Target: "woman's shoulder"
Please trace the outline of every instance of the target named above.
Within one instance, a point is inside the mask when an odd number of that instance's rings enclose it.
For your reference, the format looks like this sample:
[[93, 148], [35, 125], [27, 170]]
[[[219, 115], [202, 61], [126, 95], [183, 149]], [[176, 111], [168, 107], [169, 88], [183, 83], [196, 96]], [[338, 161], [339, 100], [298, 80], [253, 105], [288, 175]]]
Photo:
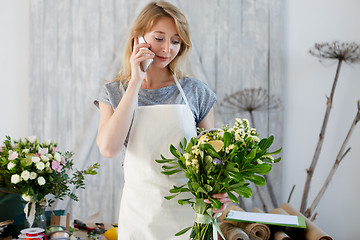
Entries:
[[208, 85], [204, 82], [200, 80], [190, 77], [184, 77], [182, 78], [181, 78], [180, 82], [182, 86], [187, 87], [195, 87], [208, 88]]
[[213, 92], [211, 89], [208, 85], [208, 84], [200, 80], [194, 78], [188, 77], [183, 77], [180, 82], [185, 92], [191, 91], [192, 92], [196, 91], [197, 92]]
[[108, 82], [104, 84], [104, 88], [108, 90], [109, 91], [118, 91], [120, 89], [122, 85], [120, 81], [112, 81]]

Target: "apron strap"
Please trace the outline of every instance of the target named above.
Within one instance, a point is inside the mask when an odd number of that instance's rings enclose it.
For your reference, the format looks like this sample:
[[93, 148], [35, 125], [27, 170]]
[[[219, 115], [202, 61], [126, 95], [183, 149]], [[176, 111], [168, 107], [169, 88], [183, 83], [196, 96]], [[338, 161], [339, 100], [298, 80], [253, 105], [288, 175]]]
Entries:
[[173, 77], [176, 84], [186, 104], [190, 110], [192, 112], [189, 104], [185, 94], [179, 82], [173, 73]]

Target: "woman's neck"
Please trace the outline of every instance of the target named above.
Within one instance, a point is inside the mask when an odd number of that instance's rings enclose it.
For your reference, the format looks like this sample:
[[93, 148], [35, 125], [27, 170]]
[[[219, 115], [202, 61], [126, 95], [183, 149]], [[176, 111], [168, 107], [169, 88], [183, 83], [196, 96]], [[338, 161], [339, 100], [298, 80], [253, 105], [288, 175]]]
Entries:
[[156, 89], [161, 88], [174, 84], [174, 81], [173, 76], [169, 70], [167, 69], [163, 69], [160, 71], [154, 71], [153, 69], [149, 69], [143, 82], [142, 83], [141, 88], [144, 89]]

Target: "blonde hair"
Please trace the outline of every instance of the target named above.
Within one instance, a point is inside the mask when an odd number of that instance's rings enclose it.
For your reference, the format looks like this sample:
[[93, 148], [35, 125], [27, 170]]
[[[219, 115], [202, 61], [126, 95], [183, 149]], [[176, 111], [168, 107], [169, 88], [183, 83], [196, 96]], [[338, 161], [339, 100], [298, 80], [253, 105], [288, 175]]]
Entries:
[[185, 59], [192, 45], [190, 40], [189, 27], [188, 23], [185, 16], [178, 8], [171, 4], [167, 2], [163, 1], [158, 1], [156, 2], [151, 2], [145, 6], [145, 7], [140, 13], [135, 21], [130, 33], [123, 55], [122, 67], [120, 71], [113, 81], [121, 81], [125, 83], [129, 82], [131, 78], [131, 73], [130, 58], [133, 50], [134, 38], [139, 36], [143, 36], [145, 32], [149, 31], [155, 24], [157, 20], [161, 17], [171, 17], [174, 21], [179, 35], [181, 40], [181, 44], [180, 49], [178, 54], [168, 66], [170, 70], [178, 79], [186, 75], [179, 69], [180, 63]]

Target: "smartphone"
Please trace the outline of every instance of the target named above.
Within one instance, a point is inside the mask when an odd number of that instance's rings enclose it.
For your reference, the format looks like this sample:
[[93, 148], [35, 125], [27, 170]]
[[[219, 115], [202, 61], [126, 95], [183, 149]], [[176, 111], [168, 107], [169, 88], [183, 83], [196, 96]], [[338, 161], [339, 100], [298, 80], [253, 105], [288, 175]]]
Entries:
[[[145, 61], [141, 62], [142, 67], [144, 72], [146, 72], [153, 61], [153, 59], [146, 59], [148, 60], [143, 60]], [[146, 43], [143, 37], [141, 35], [138, 39], [139, 43]], [[149, 48], [144, 48], [147, 49]]]

